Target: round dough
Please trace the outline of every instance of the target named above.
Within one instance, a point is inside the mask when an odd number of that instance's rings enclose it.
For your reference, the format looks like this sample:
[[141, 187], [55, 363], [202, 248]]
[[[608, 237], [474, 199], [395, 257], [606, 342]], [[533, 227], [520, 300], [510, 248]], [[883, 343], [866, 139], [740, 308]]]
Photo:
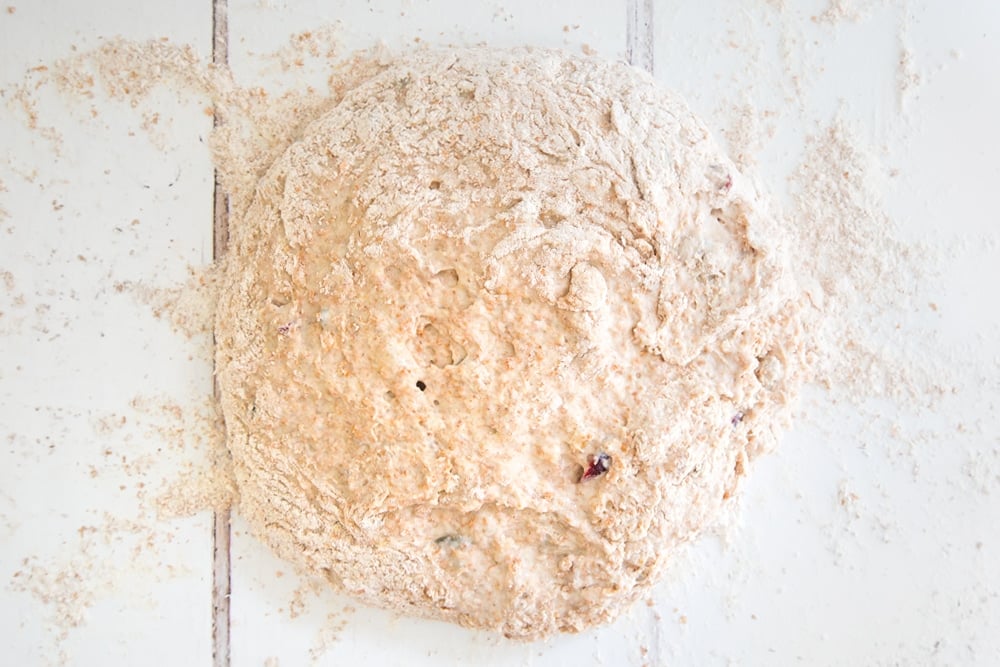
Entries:
[[278, 552], [368, 603], [526, 638], [581, 629], [614, 618], [660, 578], [673, 550], [713, 519], [753, 457], [770, 446], [797, 384], [799, 326], [795, 293], [787, 279], [776, 225], [760, 209], [756, 195], [683, 104], [636, 69], [548, 50], [423, 50], [380, 61], [372, 74], [306, 130], [261, 179], [247, 212], [235, 220], [217, 322], [219, 384], [243, 513], [257, 535]]

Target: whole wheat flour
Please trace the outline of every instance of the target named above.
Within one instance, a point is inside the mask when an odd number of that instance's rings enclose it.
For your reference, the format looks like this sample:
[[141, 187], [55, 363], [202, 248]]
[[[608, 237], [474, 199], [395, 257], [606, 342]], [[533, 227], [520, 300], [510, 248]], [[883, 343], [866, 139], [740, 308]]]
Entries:
[[243, 514], [258, 535], [283, 556], [327, 577], [336, 587], [373, 604], [527, 638], [580, 629], [612, 619], [660, 578], [675, 549], [713, 519], [754, 457], [772, 446], [803, 376], [802, 303], [788, 269], [782, 233], [746, 181], [685, 106], [636, 69], [550, 51], [424, 50], [372, 61], [368, 75], [299, 135], [260, 180], [247, 207], [235, 211], [216, 322], [218, 379]]

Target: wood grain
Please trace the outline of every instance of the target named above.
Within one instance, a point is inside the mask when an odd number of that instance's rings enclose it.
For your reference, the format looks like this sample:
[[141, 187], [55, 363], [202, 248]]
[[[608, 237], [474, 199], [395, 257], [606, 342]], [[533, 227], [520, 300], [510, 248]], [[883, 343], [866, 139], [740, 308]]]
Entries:
[[641, 68], [652, 74], [654, 73], [654, 0], [627, 0], [626, 51], [628, 63]]
[[[231, 557], [231, 514], [229, 509], [214, 513], [213, 556], [213, 667], [229, 667], [231, 654], [230, 641]], [[216, 170], [213, 197], [213, 260], [218, 260], [225, 252], [228, 243], [229, 231], [228, 225], [229, 199], [220, 183], [219, 175]], [[228, 65], [228, 11], [227, 0], [213, 0], [212, 25], [212, 60], [215, 65]], [[219, 398], [218, 384], [214, 383], [215, 399]], [[217, 114], [214, 120], [216, 125], [221, 121]]]

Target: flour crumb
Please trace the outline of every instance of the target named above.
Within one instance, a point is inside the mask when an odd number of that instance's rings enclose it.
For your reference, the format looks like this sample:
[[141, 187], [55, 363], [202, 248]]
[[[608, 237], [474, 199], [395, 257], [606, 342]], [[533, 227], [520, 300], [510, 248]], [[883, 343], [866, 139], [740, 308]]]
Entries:
[[923, 82], [923, 77], [916, 67], [914, 61], [914, 54], [911, 48], [901, 43], [897, 72], [898, 84], [898, 103], [900, 111], [905, 111], [908, 102], [913, 95]]
[[343, 615], [347, 608], [337, 612], [327, 613], [325, 620], [319, 630], [309, 652], [313, 665], [317, 665], [328, 651], [339, 641], [343, 630], [347, 627], [349, 619]]
[[851, 490], [848, 480], [842, 480], [838, 487], [837, 500], [840, 507], [853, 519], [858, 519], [861, 517], [860, 508], [860, 498], [858, 494]]
[[814, 18], [814, 22], [835, 25], [843, 22], [858, 23], [864, 20], [877, 8], [886, 4], [888, 0], [830, 0], [827, 9]]
[[747, 100], [740, 104], [734, 104], [726, 115], [729, 120], [728, 127], [722, 130], [722, 135], [726, 141], [729, 155], [739, 168], [744, 171], [756, 165], [757, 157], [769, 140], [774, 138], [777, 127], [777, 112], [759, 109]]
[[157, 88], [167, 84], [179, 92], [210, 92], [218, 88], [217, 71], [204, 64], [193, 47], [176, 45], [165, 39], [136, 42], [118, 37], [104, 41], [98, 48], [59, 60], [52, 68], [52, 79], [59, 91], [77, 98], [94, 98], [98, 87], [112, 99], [126, 100], [132, 108], [137, 108]]
[[283, 72], [304, 68], [308, 63], [310, 58], [331, 61], [341, 55], [344, 28], [341, 20], [291, 35], [285, 45], [273, 53], [265, 54], [265, 58], [277, 63]]

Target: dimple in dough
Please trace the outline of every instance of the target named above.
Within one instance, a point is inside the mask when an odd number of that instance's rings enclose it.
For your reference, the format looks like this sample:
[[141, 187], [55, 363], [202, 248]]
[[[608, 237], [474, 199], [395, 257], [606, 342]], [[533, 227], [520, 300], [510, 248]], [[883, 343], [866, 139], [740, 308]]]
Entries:
[[785, 266], [780, 228], [761, 206], [757, 195], [684, 104], [634, 68], [545, 50], [422, 50], [380, 60], [367, 77], [305, 131], [264, 175], [246, 212], [235, 219], [217, 318], [217, 369], [242, 513], [258, 536], [282, 555], [329, 579], [337, 588], [375, 605], [530, 639], [608, 622], [662, 577], [674, 550], [715, 518], [752, 458], [771, 447], [798, 386], [802, 353], [799, 301]]

